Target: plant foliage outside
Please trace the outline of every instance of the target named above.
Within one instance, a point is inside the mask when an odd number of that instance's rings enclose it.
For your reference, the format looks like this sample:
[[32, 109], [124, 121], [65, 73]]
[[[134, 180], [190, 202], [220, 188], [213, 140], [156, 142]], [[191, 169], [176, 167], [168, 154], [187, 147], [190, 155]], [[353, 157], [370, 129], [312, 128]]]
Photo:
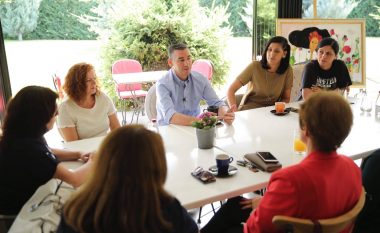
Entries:
[[96, 13], [92, 12], [91, 9], [97, 6], [97, 0], [53, 0], [0, 0], [0, 14], [4, 33], [6, 37], [12, 39], [17, 37], [19, 40], [50, 39], [93, 40], [97, 38], [97, 34], [89, 30], [89, 26], [86, 19], [89, 17], [97, 17]]
[[[110, 96], [116, 97], [115, 89], [111, 74], [111, 69], [112, 65], [116, 60], [127, 58], [138, 60], [142, 65], [144, 71], [155, 70], [164, 70], [169, 68], [167, 64], [167, 47], [171, 44], [179, 42], [185, 42], [189, 47], [194, 60], [202, 58], [209, 59], [213, 62], [214, 67], [213, 84], [220, 85], [224, 83], [224, 77], [229, 69], [229, 66], [223, 55], [227, 40], [230, 36], [231, 30], [229, 27], [221, 27], [227, 23], [226, 9], [222, 7], [217, 7], [213, 9], [206, 9], [199, 6], [196, 0], [174, 0], [170, 1], [160, 0], [131, 0], [118, 2], [124, 4], [120, 7], [113, 5], [111, 9], [119, 9], [123, 12], [114, 12], [115, 18], [112, 19], [108, 18], [108, 23], [102, 23], [102, 25], [112, 24], [111, 32], [108, 36], [107, 41], [102, 51], [103, 85]], [[105, 5], [100, 5], [104, 12]], [[105, 35], [105, 33], [97, 32], [101, 35]]]
[[[276, 25], [275, 27], [276, 11], [276, 0], [257, 0], [257, 14], [256, 21], [257, 29], [256, 27], [257, 33], [258, 55], [261, 55], [263, 53], [266, 44], [271, 37], [275, 36], [276, 32], [275, 31]], [[243, 11], [240, 15], [247, 26], [251, 35], [253, 34], [253, 11], [252, 13], [253, 5], [253, 0], [248, 0], [246, 5], [243, 9]]]
[[[347, 18], [347, 17], [353, 9], [357, 7], [358, 3], [356, 0], [337, 0], [333, 1], [329, 0], [319, 0], [317, 4], [317, 17], [320, 18], [336, 19]], [[312, 4], [308, 5], [308, 6], [303, 12], [302, 18], [313, 18], [314, 13], [313, 11], [314, 5]]]
[[34, 31], [25, 35], [25, 39], [54, 39], [77, 40], [94, 40], [97, 38], [97, 34], [89, 30], [90, 27], [84, 19], [91, 16], [96, 17], [97, 15], [90, 10], [97, 6], [96, 0], [88, 0], [84, 1], [78, 0], [42, 0], [39, 9], [38, 26]]
[[380, 2], [377, 0], [366, 0], [364, 1], [360, 1], [357, 6], [357, 7], [353, 9], [350, 13], [347, 18], [365, 18], [366, 20], [366, 36], [369, 37], [380, 37], [380, 12], [379, 8], [380, 6]]
[[[224, 6], [228, 9], [227, 10], [228, 15], [229, 13], [228, 20], [229, 23], [232, 28], [232, 32], [234, 37], [243, 37], [250, 36], [249, 29], [247, 25], [243, 22], [243, 17], [242, 19], [241, 14], [243, 7], [247, 5], [248, 0], [232, 0], [234, 1], [228, 0], [199, 0], [199, 4], [202, 6], [207, 7], [211, 9], [215, 6]], [[250, 11], [251, 13], [253, 8], [251, 8]], [[252, 21], [249, 23], [252, 24]]]
[[199, 120], [192, 122], [192, 126], [199, 129], [209, 129], [215, 127], [217, 122], [217, 117], [210, 112], [204, 112], [197, 117]]
[[33, 31], [37, 26], [38, 13], [38, 9], [40, 4], [40, 0], [27, 0], [29, 1], [21, 0], [15, 0], [11, 1], [0, 1], [0, 15], [2, 23], [3, 30], [6, 35], [10, 37], [17, 37], [19, 41], [23, 39], [23, 34]]
[[373, 13], [374, 14], [370, 14], [371, 17], [378, 22], [378, 29], [380, 29], [380, 4], [379, 6], [375, 6], [375, 7], [377, 10], [377, 14]]

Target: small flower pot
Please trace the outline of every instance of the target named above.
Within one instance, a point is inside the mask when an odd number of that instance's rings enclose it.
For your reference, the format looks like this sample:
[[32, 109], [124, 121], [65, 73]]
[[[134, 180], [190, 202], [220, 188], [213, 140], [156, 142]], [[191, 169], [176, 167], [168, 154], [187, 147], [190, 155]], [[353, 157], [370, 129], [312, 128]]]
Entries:
[[205, 129], [200, 129], [196, 128], [196, 133], [198, 144], [198, 148], [201, 149], [209, 149], [213, 147], [214, 145], [215, 131], [215, 127], [211, 127], [213, 128]]

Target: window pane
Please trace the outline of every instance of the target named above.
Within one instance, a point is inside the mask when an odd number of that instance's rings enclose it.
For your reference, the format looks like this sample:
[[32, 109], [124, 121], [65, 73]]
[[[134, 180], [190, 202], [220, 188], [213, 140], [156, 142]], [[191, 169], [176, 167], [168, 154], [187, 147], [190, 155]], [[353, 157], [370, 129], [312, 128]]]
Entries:
[[317, 16], [320, 18], [328, 18], [345, 19], [349, 15], [353, 8], [357, 6], [357, 2], [356, 4], [354, 0], [318, 0], [317, 3]]
[[314, 8], [313, 0], [303, 0], [302, 3], [302, 18], [313, 18], [313, 6]]

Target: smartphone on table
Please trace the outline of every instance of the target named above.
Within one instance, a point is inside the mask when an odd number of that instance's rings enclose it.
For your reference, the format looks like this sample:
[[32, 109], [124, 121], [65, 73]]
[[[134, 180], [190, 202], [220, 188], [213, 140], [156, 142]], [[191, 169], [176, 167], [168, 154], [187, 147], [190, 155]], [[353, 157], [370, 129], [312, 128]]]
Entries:
[[277, 163], [278, 161], [277, 159], [272, 153], [268, 152], [257, 152], [257, 155], [266, 163]]

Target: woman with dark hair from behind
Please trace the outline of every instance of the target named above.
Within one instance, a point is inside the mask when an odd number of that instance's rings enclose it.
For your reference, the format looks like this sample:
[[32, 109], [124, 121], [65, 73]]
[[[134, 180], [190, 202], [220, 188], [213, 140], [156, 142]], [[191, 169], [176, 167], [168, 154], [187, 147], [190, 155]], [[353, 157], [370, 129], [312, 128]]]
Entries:
[[365, 204], [362, 210], [358, 216], [356, 221], [354, 231], [352, 232], [359, 233], [380, 233], [380, 226], [378, 222], [380, 218], [380, 161], [380, 148], [367, 157], [363, 162], [362, 167], [362, 179], [363, 185], [366, 191], [366, 197]]
[[161, 233], [165, 232], [182, 233], [191, 233], [198, 232], [197, 225], [178, 201], [163, 189], [167, 174], [167, 169], [164, 146], [160, 135], [147, 129], [140, 125], [129, 125], [115, 130], [106, 136], [94, 158], [94, 172], [86, 183], [65, 205], [61, 222], [58, 228], [58, 233], [98, 233], [102, 232], [113, 233], [127, 232], [132, 233]]
[[[269, 40], [262, 55], [262, 61], [254, 61], [248, 65], [230, 86], [227, 93], [228, 103], [232, 111], [240, 110], [244, 110], [273, 105], [278, 101], [289, 102], [291, 90], [293, 83], [293, 72], [292, 68], [289, 64], [290, 54], [290, 46], [285, 38], [277, 35]], [[249, 85], [246, 92], [238, 104], [235, 94], [240, 88], [248, 83]]]
[[58, 95], [48, 88], [36, 86], [29, 86], [22, 89], [12, 98], [7, 107], [4, 123], [2, 127], [3, 132], [0, 143], [0, 215], [16, 215], [20, 210], [24, 204], [34, 193], [38, 187], [44, 184], [52, 178], [58, 178], [76, 187], [80, 185], [84, 180], [90, 163], [87, 163], [74, 171], [69, 170], [59, 163], [59, 160], [75, 160], [80, 159], [87, 161], [89, 155], [78, 152], [73, 152], [57, 149], [52, 149], [48, 147], [43, 135], [53, 127], [58, 112], [56, 102]]
[[322, 90], [334, 90], [338, 91], [342, 93], [352, 85], [351, 79], [347, 68], [343, 61], [337, 59], [339, 48], [338, 42], [332, 38], [328, 37], [322, 39], [319, 43], [317, 47], [317, 60], [313, 60], [305, 66], [302, 75], [302, 95], [305, 100], [313, 93]]

